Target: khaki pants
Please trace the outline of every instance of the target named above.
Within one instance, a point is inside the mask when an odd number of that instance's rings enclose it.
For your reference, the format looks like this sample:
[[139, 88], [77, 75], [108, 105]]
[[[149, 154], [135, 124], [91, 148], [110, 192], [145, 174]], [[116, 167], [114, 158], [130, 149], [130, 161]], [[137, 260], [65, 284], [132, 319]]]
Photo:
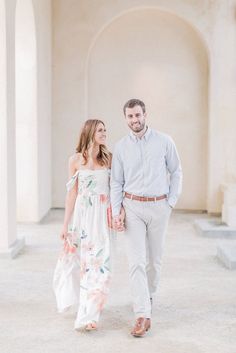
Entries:
[[166, 231], [171, 209], [166, 199], [153, 202], [142, 202], [124, 198], [123, 203], [126, 214], [125, 226], [126, 226], [125, 234], [127, 254], [129, 265], [129, 273], [131, 285], [131, 293], [133, 300], [133, 307], [136, 318], [141, 317], [151, 318], [151, 307], [150, 298], [153, 298], [156, 294], [160, 278], [161, 264]]

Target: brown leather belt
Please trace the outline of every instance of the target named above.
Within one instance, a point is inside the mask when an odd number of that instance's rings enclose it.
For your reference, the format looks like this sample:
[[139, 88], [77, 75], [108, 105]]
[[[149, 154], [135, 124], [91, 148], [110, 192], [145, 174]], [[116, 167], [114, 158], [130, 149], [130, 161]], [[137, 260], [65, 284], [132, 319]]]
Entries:
[[124, 197], [125, 197], [132, 200], [140, 201], [144, 202], [151, 201], [158, 201], [166, 198], [166, 195], [163, 195], [155, 197], [151, 197], [139, 196], [135, 195], [125, 192]]

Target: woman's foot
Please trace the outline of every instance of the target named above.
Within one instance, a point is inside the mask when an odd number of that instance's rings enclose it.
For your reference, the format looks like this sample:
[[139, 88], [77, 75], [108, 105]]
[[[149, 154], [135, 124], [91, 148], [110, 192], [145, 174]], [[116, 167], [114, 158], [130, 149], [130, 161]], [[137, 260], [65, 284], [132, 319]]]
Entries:
[[97, 330], [97, 326], [96, 322], [92, 322], [88, 324], [87, 324], [85, 328], [86, 331], [90, 331]]

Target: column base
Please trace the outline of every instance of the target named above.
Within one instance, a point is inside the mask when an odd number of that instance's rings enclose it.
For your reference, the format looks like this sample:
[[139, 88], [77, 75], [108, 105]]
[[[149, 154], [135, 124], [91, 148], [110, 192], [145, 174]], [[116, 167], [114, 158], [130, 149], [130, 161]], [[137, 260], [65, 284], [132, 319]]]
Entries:
[[25, 244], [25, 239], [23, 238], [18, 238], [8, 249], [4, 250], [1, 250], [0, 248], [0, 257], [1, 259], [5, 258], [8, 259], [12, 259], [17, 256], [18, 253], [24, 248]]
[[217, 247], [217, 256], [220, 260], [225, 266], [226, 267], [231, 270], [236, 269], [236, 244], [235, 242], [233, 243], [227, 243], [219, 244]]

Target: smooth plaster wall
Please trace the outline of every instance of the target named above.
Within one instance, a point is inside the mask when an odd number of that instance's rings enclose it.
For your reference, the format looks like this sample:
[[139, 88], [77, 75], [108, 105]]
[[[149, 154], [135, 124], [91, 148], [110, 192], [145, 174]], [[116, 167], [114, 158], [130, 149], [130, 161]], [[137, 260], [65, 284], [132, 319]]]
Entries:
[[[160, 103], [151, 96], [146, 98], [152, 123], [173, 136], [176, 141], [182, 157], [187, 182], [184, 186], [184, 192], [179, 202], [179, 206], [194, 209], [200, 207], [206, 208], [210, 212], [219, 212], [221, 208], [220, 184], [226, 179], [234, 180], [236, 173], [235, 159], [232, 150], [236, 145], [232, 130], [236, 126], [233, 120], [236, 110], [234, 101], [235, 83], [231, 80], [223, 80], [224, 61], [226, 52], [228, 75], [234, 74], [235, 50], [231, 48], [236, 38], [233, 30], [235, 23], [235, 0], [231, 0], [226, 3], [218, 0], [214, 1], [155, 0], [151, 1], [134, 0], [113, 2], [107, 0], [97, 1], [53, 0], [53, 135], [53, 175], [52, 179], [53, 189], [53, 207], [60, 207], [64, 206], [65, 184], [67, 177], [67, 164], [68, 156], [73, 153], [82, 122], [88, 118], [88, 114], [102, 114], [109, 125], [110, 115], [120, 118], [121, 107], [129, 86], [119, 83], [115, 89], [117, 95], [105, 106], [105, 99], [102, 90], [99, 91], [101, 99], [96, 98], [99, 85], [103, 86], [103, 81], [97, 82], [100, 72], [93, 72], [102, 62], [101, 57], [95, 55], [102, 52], [102, 43], [109, 43], [111, 50], [104, 53], [104, 61], [110, 65], [109, 57], [114, 58], [114, 53], [118, 52], [118, 43], [123, 45], [122, 36], [112, 37], [112, 32], [119, 24], [119, 19], [124, 22], [129, 13], [131, 18], [137, 10], [143, 10], [143, 14], [150, 10], [170, 13], [162, 18], [162, 33], [158, 37], [167, 55], [162, 55], [162, 66], [167, 62], [172, 69], [170, 53], [174, 53], [175, 59], [179, 56], [179, 63], [186, 61], [188, 65], [180, 65], [172, 71], [176, 82], [171, 81], [170, 72], [166, 83], [168, 90], [166, 96], [161, 92], [159, 84], [153, 84], [159, 96]], [[112, 148], [117, 136], [124, 134], [125, 128], [123, 124], [112, 129], [110, 144]], [[186, 122], [183, 130], [179, 128], [179, 124], [173, 124], [174, 112], [177, 119], [183, 118]], [[172, 36], [168, 37], [163, 20], [169, 21], [172, 15], [172, 20], [169, 30]], [[184, 131], [190, 134], [191, 146], [184, 146]], [[195, 178], [195, 170], [202, 181], [193, 185], [191, 178]], [[115, 75], [115, 70], [105, 70], [104, 81], [108, 80], [108, 74]], [[184, 106], [184, 95], [179, 88], [186, 87], [186, 105]], [[177, 33], [184, 35], [177, 42], [170, 40], [176, 38]], [[146, 33], [153, 25], [153, 18], [145, 29]], [[223, 102], [219, 100], [219, 92], [225, 92]], [[168, 97], [174, 104], [168, 107], [165, 101]], [[140, 27], [149, 22], [146, 17], [144, 22], [139, 22]], [[222, 105], [228, 107], [226, 114], [221, 109]], [[132, 57], [137, 58], [136, 52], [129, 52]], [[153, 44], [154, 39], [148, 36], [147, 40]], [[170, 44], [168, 48], [164, 40], [165, 36]], [[147, 75], [153, 83], [151, 71]], [[210, 89], [208, 95], [204, 93], [209, 85]], [[193, 163], [189, 163], [191, 153], [193, 155]], [[207, 55], [209, 64], [209, 77], [207, 69]], [[225, 36], [219, 35], [220, 27]], [[159, 73], [158, 68], [154, 67], [155, 74]], [[224, 124], [226, 115], [228, 124]], [[178, 44], [178, 51], [173, 51]], [[133, 87], [138, 87], [132, 80]], [[197, 148], [201, 143], [201, 151]], [[164, 113], [167, 119], [164, 123]], [[197, 197], [190, 195], [198, 193]], [[140, 93], [143, 89], [139, 85]], [[158, 21], [157, 28], [161, 25]], [[128, 33], [128, 39], [132, 34]]]

